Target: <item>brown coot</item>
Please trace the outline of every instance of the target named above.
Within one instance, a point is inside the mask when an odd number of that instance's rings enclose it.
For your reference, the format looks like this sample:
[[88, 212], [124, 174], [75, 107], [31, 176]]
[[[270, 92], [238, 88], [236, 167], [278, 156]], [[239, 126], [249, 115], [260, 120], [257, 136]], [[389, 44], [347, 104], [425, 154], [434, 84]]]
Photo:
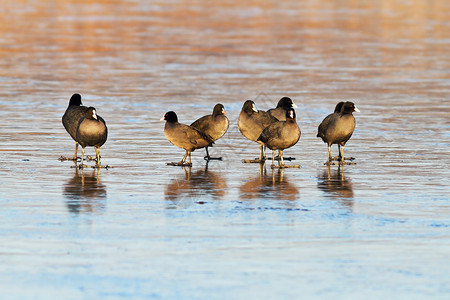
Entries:
[[[191, 124], [191, 126], [208, 135], [215, 141], [216, 141], [220, 138], [225, 134], [229, 127], [229, 121], [227, 117], [226, 118], [226, 113], [223, 105], [219, 103], [215, 105], [213, 111], [212, 115], [207, 115], [200, 118]], [[208, 150], [208, 146], [205, 147], [207, 156], [205, 158], [206, 160], [215, 159], [221, 160], [221, 157], [217, 158], [210, 157]]]
[[301, 132], [299, 127], [296, 121], [296, 117], [295, 112], [293, 108], [289, 108], [286, 112], [286, 121], [279, 121], [271, 124], [263, 130], [261, 134], [258, 139], [259, 141], [263, 142], [265, 146], [272, 150], [272, 168], [275, 167], [275, 154], [276, 150], [279, 150], [278, 160], [278, 164], [280, 168], [284, 168], [285, 166], [283, 159], [283, 150], [284, 150], [293, 146], [297, 143], [300, 138]]
[[[338, 103], [333, 114], [327, 116], [318, 127], [318, 132], [317, 137], [321, 137], [324, 142], [328, 144], [328, 149], [327, 164], [330, 164], [332, 160], [331, 153], [331, 144], [338, 144], [339, 152], [339, 156], [338, 160], [342, 162], [344, 161], [344, 147], [346, 143], [352, 135], [356, 125], [355, 119], [352, 113], [355, 111], [359, 112], [358, 108], [354, 104], [353, 102], [348, 101], [344, 103]], [[336, 113], [339, 105], [341, 105], [340, 112]]]
[[[214, 143], [214, 140], [208, 135], [191, 126], [179, 123], [176, 113], [172, 111], [168, 111], [160, 120], [162, 121], [165, 120], [166, 122], [164, 129], [164, 133], [166, 138], [174, 145], [181, 148], [185, 149], [186, 153], [183, 158], [179, 163], [168, 163], [168, 165], [185, 166], [192, 166], [191, 159], [191, 154], [194, 150], [210, 146]], [[185, 162], [187, 156], [190, 158], [188, 163]]]
[[72, 95], [70, 99], [69, 104], [62, 118], [62, 123], [65, 129], [76, 142], [74, 155], [73, 160], [76, 161], [77, 159], [78, 142], [76, 140], [76, 133], [78, 125], [80, 120], [84, 115], [85, 111], [88, 109], [86, 106], [82, 106], [81, 95], [76, 93]]
[[278, 122], [276, 118], [272, 116], [268, 113], [264, 111], [257, 110], [255, 104], [252, 100], [247, 100], [244, 104], [240, 113], [238, 121], [238, 127], [242, 135], [248, 139], [260, 143], [260, 155], [259, 159], [248, 161], [249, 162], [263, 162], [266, 158], [263, 150], [264, 144], [260, 141], [258, 139], [264, 129], [268, 126], [273, 123]]
[[328, 124], [331, 120], [333, 116], [339, 113], [340, 113], [342, 107], [345, 102], [342, 101], [337, 104], [336, 105], [333, 113], [328, 115], [329, 116], [325, 117], [321, 124], [320, 124], [318, 129], [318, 133], [317, 137], [319, 137], [319, 133], [325, 131], [325, 129], [328, 125]]
[[287, 97], [282, 97], [279, 101], [276, 107], [276, 108], [268, 110], [267, 112], [278, 120], [281, 121], [286, 121], [286, 111], [290, 108], [297, 108], [298, 106], [293, 102], [291, 98]]
[[106, 124], [103, 118], [96, 114], [96, 109], [93, 107], [89, 107], [85, 112], [83, 117], [79, 121], [76, 132], [76, 140], [82, 147], [82, 153], [80, 169], [85, 167], [84, 163], [83, 165], [85, 146], [92, 146], [95, 148], [96, 156], [96, 167], [101, 167], [100, 160], [100, 152], [99, 148], [106, 142], [108, 132]]

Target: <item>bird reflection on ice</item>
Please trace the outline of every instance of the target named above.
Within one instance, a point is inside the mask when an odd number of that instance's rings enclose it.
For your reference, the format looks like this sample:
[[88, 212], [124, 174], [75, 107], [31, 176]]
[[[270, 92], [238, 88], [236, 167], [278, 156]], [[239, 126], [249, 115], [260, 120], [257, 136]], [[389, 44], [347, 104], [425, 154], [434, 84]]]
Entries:
[[264, 164], [260, 164], [259, 175], [246, 181], [239, 188], [241, 200], [263, 199], [295, 200], [299, 197], [299, 191], [296, 186], [288, 182], [284, 173], [284, 169], [273, 169], [268, 174]]
[[204, 204], [206, 200], [212, 199], [217, 200], [222, 200], [226, 193], [227, 185], [223, 177], [218, 173], [208, 170], [208, 164], [206, 164], [205, 168], [192, 172], [192, 167], [183, 167], [184, 175], [171, 181], [166, 187], [165, 192], [165, 199], [173, 203], [167, 208], [185, 208], [190, 206], [195, 203], [200, 204]]
[[70, 212], [78, 214], [81, 213], [103, 213], [105, 210], [105, 201], [107, 194], [105, 185], [100, 182], [100, 169], [92, 170], [92, 172], [85, 171], [75, 168], [75, 175], [64, 185], [63, 196], [65, 197], [67, 206]]
[[339, 165], [336, 171], [332, 172], [329, 164], [326, 169], [322, 174], [318, 176], [317, 184], [319, 189], [325, 192], [328, 196], [336, 198], [343, 206], [351, 208], [353, 205], [353, 199], [354, 195], [351, 181], [344, 175], [344, 166]]

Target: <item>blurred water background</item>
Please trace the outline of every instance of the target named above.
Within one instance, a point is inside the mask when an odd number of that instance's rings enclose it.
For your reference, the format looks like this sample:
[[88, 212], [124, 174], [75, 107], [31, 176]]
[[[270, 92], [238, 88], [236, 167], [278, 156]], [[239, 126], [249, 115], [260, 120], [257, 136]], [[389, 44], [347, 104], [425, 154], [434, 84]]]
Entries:
[[[0, 290], [2, 299], [119, 299], [123, 298], [178, 299], [450, 299], [449, 111], [450, 63], [450, 2], [445, 0], [425, 1], [336, 1], [318, 0], [296, 1], [183, 1], [107, 0], [96, 1], [6, 0], [0, 4], [0, 259]], [[301, 169], [272, 170], [269, 165], [243, 164], [241, 159], [257, 157], [259, 147], [238, 132], [237, 119], [244, 100], [253, 99], [259, 109], [271, 109], [282, 96], [290, 96], [299, 107], [296, 112], [302, 136], [298, 144], [284, 153], [295, 158]], [[102, 162], [113, 167], [109, 169], [79, 171], [57, 158], [73, 154], [74, 143], [60, 122], [71, 95], [76, 92], [106, 120], [109, 130], [108, 142], [101, 148]], [[228, 133], [209, 151], [224, 161], [204, 162], [204, 149], [193, 152], [193, 168], [167, 167], [166, 162], [179, 161], [185, 152], [167, 142], [160, 117], [169, 109], [177, 112], [180, 122], [189, 124], [199, 117], [210, 113], [215, 103], [223, 103], [231, 123]], [[326, 145], [316, 137], [318, 123], [341, 101], [353, 100], [362, 113], [355, 113], [357, 129], [346, 147], [346, 154], [355, 157], [356, 165], [325, 167]]]

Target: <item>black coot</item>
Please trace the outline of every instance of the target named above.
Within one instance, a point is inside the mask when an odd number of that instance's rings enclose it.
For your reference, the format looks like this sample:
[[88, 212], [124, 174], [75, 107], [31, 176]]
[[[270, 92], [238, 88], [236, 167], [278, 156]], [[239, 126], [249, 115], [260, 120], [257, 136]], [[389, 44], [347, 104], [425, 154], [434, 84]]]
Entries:
[[252, 141], [258, 142], [260, 145], [260, 155], [259, 159], [250, 162], [263, 162], [265, 159], [264, 151], [263, 150], [264, 144], [260, 141], [258, 139], [264, 129], [271, 124], [279, 121], [275, 117], [271, 116], [268, 112], [257, 110], [255, 104], [252, 100], [247, 100], [244, 104], [240, 113], [238, 121], [238, 127], [243, 136]]
[[[161, 121], [165, 120], [166, 122], [164, 129], [164, 133], [166, 138], [174, 145], [181, 148], [185, 149], [186, 153], [183, 158], [179, 163], [168, 163], [169, 165], [186, 166], [191, 166], [191, 154], [194, 150], [210, 146], [215, 142], [211, 137], [195, 128], [191, 126], [179, 123], [176, 113], [172, 111], [168, 111], [161, 119]], [[189, 158], [189, 162], [185, 163], [187, 155]]]
[[[338, 144], [339, 152], [339, 161], [344, 162], [344, 147], [346, 143], [352, 135], [356, 125], [355, 119], [352, 113], [355, 111], [359, 112], [358, 108], [351, 102], [348, 101], [344, 103], [338, 103], [333, 114], [328, 115], [321, 123], [318, 128], [318, 132], [317, 137], [321, 137], [324, 142], [328, 144], [328, 149], [327, 164], [331, 163], [332, 159], [331, 154], [331, 144]], [[341, 108], [337, 114], [336, 110], [340, 104]]]
[[84, 115], [88, 108], [86, 106], [82, 106], [81, 95], [76, 93], [72, 95], [70, 99], [69, 104], [62, 118], [62, 123], [65, 129], [76, 142], [75, 151], [73, 159], [75, 162], [77, 159], [78, 142], [76, 140], [76, 133], [78, 125], [80, 120]]
[[301, 132], [299, 127], [296, 121], [295, 109], [291, 108], [286, 111], [286, 121], [279, 121], [271, 124], [263, 130], [258, 140], [264, 143], [265, 146], [272, 150], [272, 167], [274, 167], [275, 153], [276, 150], [279, 150], [278, 161], [279, 167], [283, 168], [285, 167], [283, 159], [283, 150], [284, 150], [293, 146], [297, 143], [300, 138]]
[[[225, 134], [229, 127], [229, 121], [227, 117], [226, 118], [226, 113], [223, 105], [219, 103], [214, 106], [213, 112], [211, 115], [207, 115], [200, 118], [191, 124], [191, 126], [208, 135], [215, 141], [216, 141], [220, 138]], [[208, 146], [205, 147], [207, 156], [204, 158], [208, 160], [213, 159], [217, 159], [221, 160], [221, 157], [217, 158], [210, 157], [208, 150]]]
[[286, 113], [288, 109], [293, 108], [297, 108], [297, 105], [293, 102], [291, 98], [287, 97], [282, 97], [279, 101], [276, 107], [276, 108], [268, 110], [267, 112], [274, 117], [280, 121], [286, 121]]
[[108, 132], [106, 124], [103, 118], [96, 114], [96, 109], [93, 107], [89, 107], [85, 112], [83, 117], [79, 121], [76, 132], [76, 140], [82, 147], [81, 167], [85, 167], [83, 164], [85, 147], [89, 146], [93, 146], [95, 148], [96, 156], [96, 167], [101, 167], [100, 160], [100, 152], [99, 148], [106, 142]]

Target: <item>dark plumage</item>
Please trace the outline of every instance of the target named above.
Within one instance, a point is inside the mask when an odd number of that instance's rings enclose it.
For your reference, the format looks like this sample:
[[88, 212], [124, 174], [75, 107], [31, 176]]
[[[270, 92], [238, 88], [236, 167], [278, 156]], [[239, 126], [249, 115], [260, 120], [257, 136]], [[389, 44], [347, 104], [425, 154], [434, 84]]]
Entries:
[[284, 97], [279, 100], [279, 101], [276, 107], [276, 108], [268, 110], [267, 112], [278, 120], [281, 121], [286, 121], [286, 111], [291, 108], [297, 108], [298, 106], [288, 97]]
[[321, 124], [320, 124], [318, 128], [318, 132], [317, 137], [320, 137], [320, 133], [325, 131], [327, 127], [329, 122], [332, 120], [333, 116], [339, 113], [340, 113], [342, 107], [344, 103], [342, 101], [337, 104], [336, 105], [333, 113], [328, 115], [329, 116], [325, 117]]
[[255, 104], [252, 100], [247, 100], [244, 104], [240, 113], [238, 121], [238, 127], [243, 136], [250, 140], [260, 143], [260, 157], [259, 162], [261, 162], [265, 159], [263, 151], [264, 144], [260, 141], [258, 139], [264, 129], [271, 124], [279, 121], [274, 117], [264, 111], [257, 111]]
[[263, 130], [258, 140], [264, 143], [265, 146], [272, 150], [272, 166], [274, 166], [275, 155], [275, 151], [279, 149], [279, 166], [284, 168], [283, 154], [283, 150], [284, 150], [293, 146], [297, 143], [300, 138], [301, 132], [296, 121], [295, 109], [291, 108], [286, 111], [286, 121], [279, 121], [271, 124]]
[[77, 160], [78, 143], [76, 140], [76, 133], [78, 125], [80, 120], [84, 115], [85, 111], [88, 109], [86, 106], [82, 106], [81, 96], [78, 94], [73, 94], [70, 99], [69, 104], [62, 118], [62, 122], [65, 129], [76, 142], [75, 151], [73, 160]]
[[96, 114], [96, 109], [93, 107], [89, 107], [85, 112], [83, 117], [79, 121], [76, 132], [76, 140], [82, 147], [81, 167], [84, 167], [83, 163], [85, 147], [88, 146], [92, 146], [95, 148], [96, 156], [96, 166], [100, 168], [100, 152], [99, 148], [106, 142], [107, 138], [108, 131], [104, 119]]
[[333, 113], [335, 114], [341, 112], [341, 110], [342, 108], [345, 103], [345, 102], [342, 101], [337, 104], [336, 105]]
[[[338, 144], [339, 152], [339, 160], [343, 162], [344, 160], [344, 147], [346, 143], [352, 135], [356, 125], [355, 119], [352, 113], [355, 111], [359, 112], [353, 102], [346, 101], [348, 102], [341, 102], [337, 104], [334, 113], [327, 116], [318, 127], [318, 132], [317, 137], [321, 137], [324, 142], [328, 144], [328, 158], [327, 163], [330, 163], [332, 161], [331, 152], [331, 144]], [[339, 105], [341, 108], [339, 112], [335, 112], [339, 109]]]
[[[172, 111], [168, 111], [161, 119], [161, 121], [166, 120], [164, 131], [165, 137], [174, 145], [181, 148], [185, 149], [186, 153], [183, 158], [179, 163], [170, 163], [170, 164], [182, 166], [191, 166], [191, 154], [194, 150], [206, 147], [211, 146], [214, 142], [213, 138], [199, 130], [191, 126], [179, 123], [176, 113]], [[189, 163], [185, 163], [186, 157], [189, 156]]]
[[[212, 115], [207, 115], [200, 118], [191, 124], [191, 126], [208, 135], [215, 141], [216, 141], [220, 138], [225, 134], [229, 127], [229, 121], [227, 117], [226, 118], [226, 113], [223, 105], [219, 103], [215, 105], [213, 111]], [[204, 159], [216, 159], [214, 158], [210, 157], [208, 150], [208, 146], [205, 147], [207, 155]], [[217, 158], [218, 159], [222, 158]]]

